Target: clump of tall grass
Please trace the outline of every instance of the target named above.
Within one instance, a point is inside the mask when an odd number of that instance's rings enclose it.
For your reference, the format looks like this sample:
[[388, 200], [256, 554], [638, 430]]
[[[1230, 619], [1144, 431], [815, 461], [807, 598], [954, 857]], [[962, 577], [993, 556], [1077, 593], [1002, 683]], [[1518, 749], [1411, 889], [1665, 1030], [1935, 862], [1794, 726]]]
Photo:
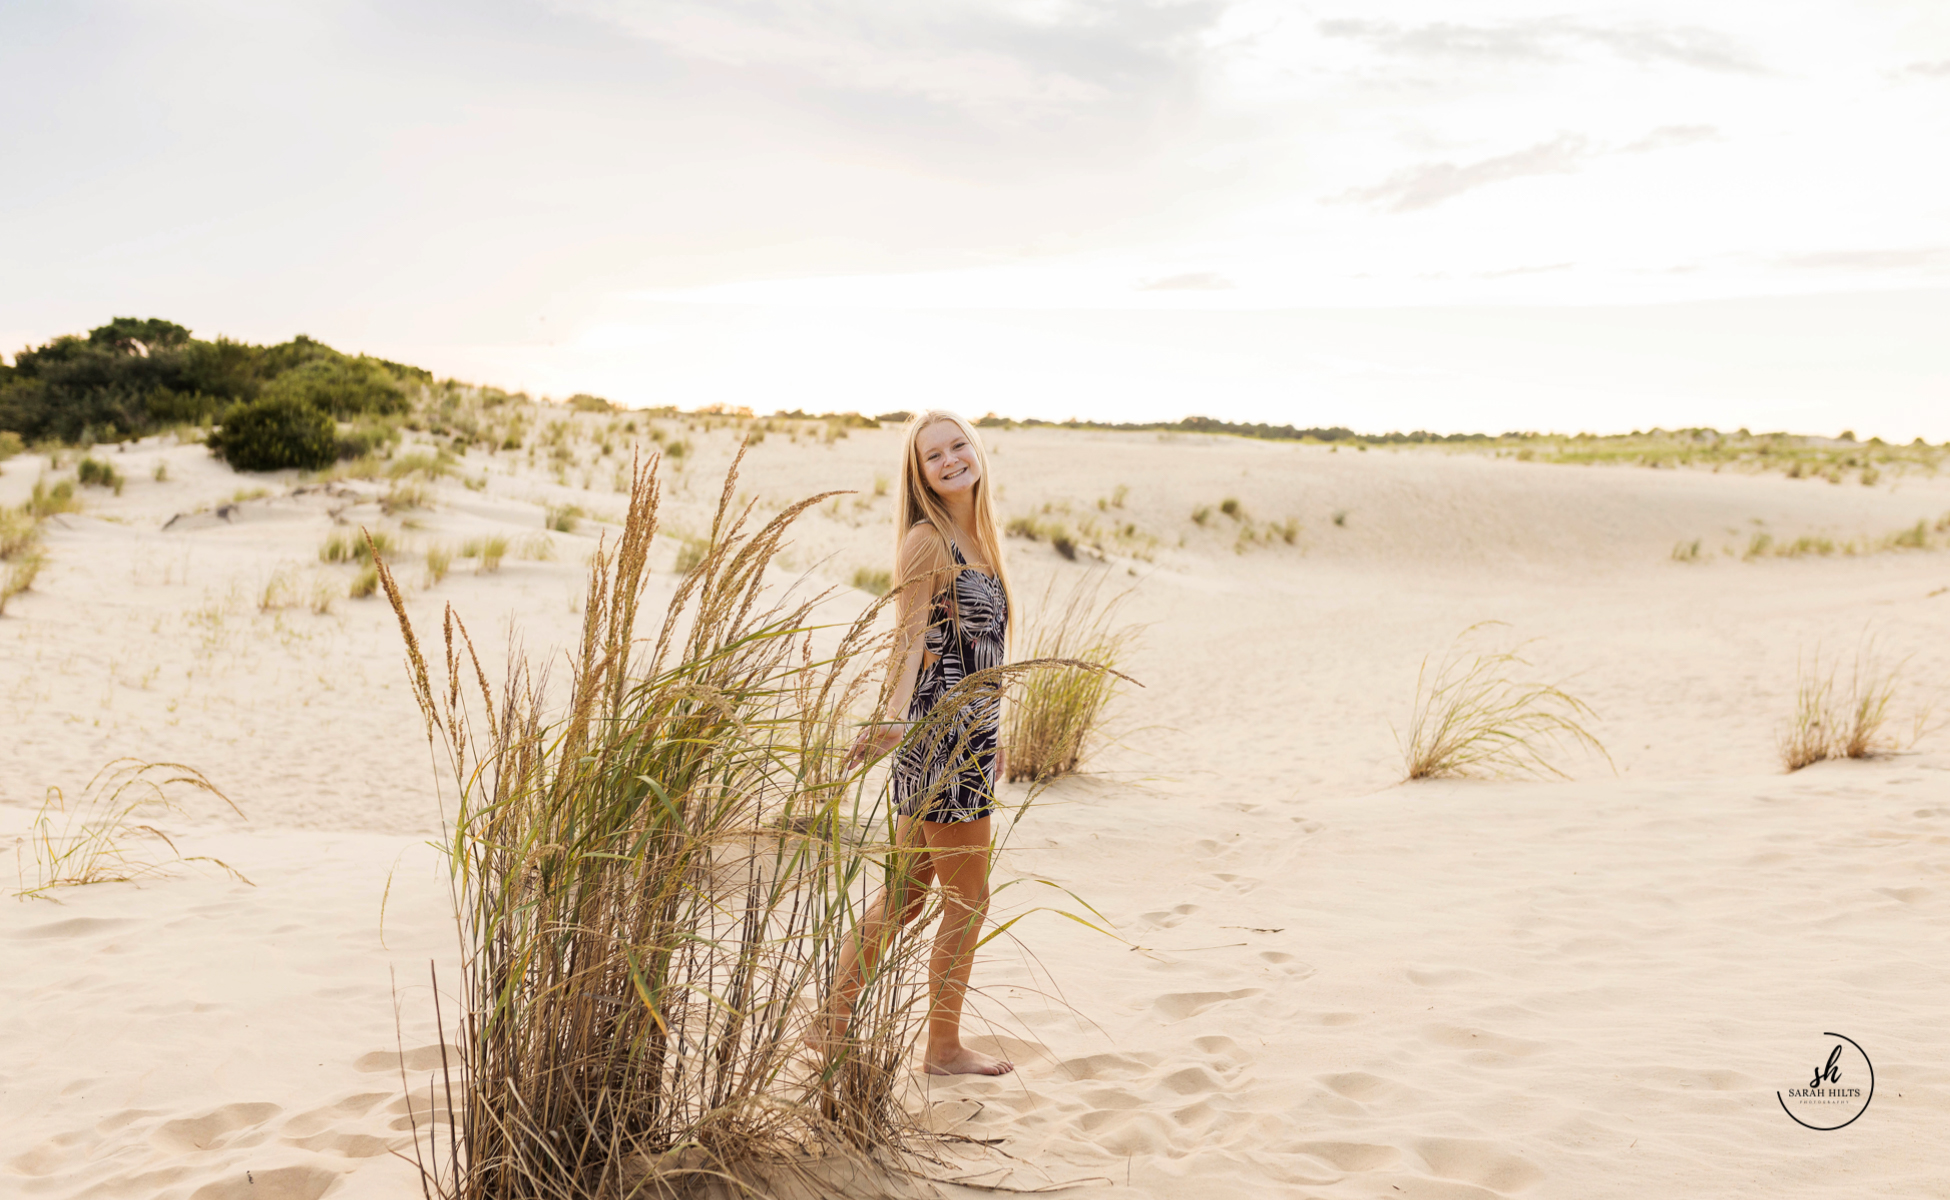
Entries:
[[425, 552], [425, 586], [432, 587], [442, 582], [450, 570], [453, 559], [452, 550], [444, 545], [436, 544], [428, 547]]
[[545, 513], [545, 528], [554, 532], [575, 533], [580, 520], [586, 517], [586, 513], [581, 507], [571, 504], [547, 506]]
[[[209, 863], [242, 882], [251, 882], [227, 864], [209, 856], [183, 856], [169, 836], [153, 823], [162, 817], [186, 814], [178, 795], [184, 789], [213, 796], [241, 817], [241, 810], [199, 771], [186, 765], [122, 758], [108, 764], [88, 783], [79, 802], [70, 807], [60, 789], [50, 789], [27, 836], [16, 850], [19, 885], [16, 896], [53, 899], [50, 893], [58, 888], [108, 882], [127, 882], [167, 874], [176, 863]], [[160, 842], [166, 853], [154, 852], [139, 844]], [[27, 855], [32, 854], [32, 883], [29, 879]]]
[[1104, 596], [1105, 573], [1093, 572], [1075, 580], [1059, 600], [1052, 580], [1024, 637], [1031, 658], [1074, 660], [1093, 664], [1096, 669], [1074, 667], [1037, 673], [1024, 680], [1010, 704], [1004, 741], [1007, 751], [1007, 780], [1043, 782], [1078, 771], [1100, 735], [1104, 716], [1119, 681], [1129, 679], [1115, 671], [1125, 660], [1138, 629], [1117, 620], [1126, 593]]
[[39, 541], [39, 526], [28, 510], [0, 506], [0, 561], [9, 561], [35, 549]]
[[365, 599], [375, 594], [379, 586], [379, 575], [375, 560], [367, 563], [352, 580], [348, 588], [348, 597], [352, 599]]
[[34, 484], [25, 507], [27, 514], [38, 521], [58, 514], [80, 512], [82, 503], [75, 497], [75, 486], [72, 480], [60, 480], [50, 487], [38, 479]]
[[851, 581], [851, 586], [876, 597], [883, 596], [892, 588], [892, 578], [890, 570], [865, 567], [860, 567], [854, 571]]
[[336, 530], [329, 534], [319, 551], [320, 560], [329, 563], [369, 563], [374, 546], [382, 554], [392, 552], [394, 539], [384, 530], [368, 532], [363, 530], [356, 532]]
[[444, 625], [445, 683], [436, 688], [392, 575], [377, 561], [407, 644], [411, 679], [437, 748], [445, 751], [459, 803], [449, 842], [465, 943], [457, 1106], [442, 1166], [437, 1145], [426, 1171], [443, 1195], [471, 1198], [655, 1194], [660, 1185], [739, 1173], [759, 1157], [897, 1146], [901, 1133], [894, 1070], [910, 1029], [914, 946], [884, 959], [844, 1052], [806, 1068], [799, 1050], [871, 861], [846, 837], [843, 710], [864, 686], [854, 664], [871, 640], [869, 617], [854, 625], [831, 658], [811, 658], [806, 604], [780, 610], [761, 601], [764, 571], [790, 521], [818, 500], [797, 504], [754, 533], [729, 511], [729, 480], [706, 556], [681, 585], [652, 648], [637, 649], [635, 630], [658, 503], [654, 474], [636, 474], [621, 539], [594, 559], [566, 709], [549, 710], [547, 677], [517, 657], [498, 696], [491, 692], [463, 624], [449, 608]]
[[1584, 724], [1596, 716], [1589, 707], [1554, 684], [1526, 681], [1517, 674], [1531, 665], [1520, 656], [1524, 644], [1502, 651], [1477, 649], [1479, 632], [1502, 622], [1482, 622], [1464, 631], [1431, 672], [1427, 657], [1418, 672], [1415, 703], [1406, 742], [1397, 734], [1409, 780], [1474, 775], [1567, 775], [1549, 761], [1548, 753], [1566, 745], [1579, 746], [1610, 760], [1602, 745]]
[[[813, 599], [769, 600], [764, 577], [791, 523], [827, 496], [797, 502], [755, 531], [732, 505], [735, 458], [702, 559], [679, 585], [655, 639], [636, 636], [659, 495], [652, 471], [635, 473], [621, 536], [592, 559], [580, 642], [564, 689], [553, 689], [544, 669], [515, 654], [496, 693], [462, 622], [450, 607], [430, 666], [384, 557], [374, 557], [406, 645], [409, 679], [457, 802], [447, 836], [464, 952], [456, 1069], [449, 1073], [451, 1124], [414, 1148], [430, 1191], [460, 1199], [661, 1195], [721, 1179], [756, 1195], [745, 1181], [772, 1171], [796, 1175], [806, 1194], [838, 1194], [814, 1176], [821, 1159], [899, 1153], [910, 1133], [895, 1091], [924, 996], [925, 938], [896, 931], [864, 981], [845, 1038], [817, 1037], [838, 953], [862, 915], [864, 888], [891, 847], [872, 836], [891, 815], [844, 764], [852, 733], [845, 714], [867, 695], [883, 598], [836, 634], [812, 626]], [[974, 676], [936, 710], [951, 724], [956, 703], [977, 702], [1031, 663]]]
[[1797, 660], [1796, 712], [1779, 737], [1779, 751], [1784, 768], [1791, 773], [1821, 760], [1836, 758], [1868, 758], [1891, 749], [1896, 742], [1884, 731], [1906, 659], [1891, 663], [1882, 658], [1872, 636], [1858, 644], [1845, 691], [1837, 685], [1838, 663], [1830, 663], [1824, 672], [1819, 647], [1808, 660]]
[[45, 562], [45, 557], [40, 547], [40, 522], [33, 515], [29, 505], [18, 509], [0, 507], [0, 616], [4, 616], [8, 605], [13, 598], [30, 590]]
[[0, 565], [0, 603], [0, 616], [4, 616], [8, 605], [13, 598], [30, 590], [45, 562], [45, 557], [37, 549], [17, 555]]
[[85, 456], [77, 463], [77, 480], [83, 486], [110, 488], [117, 496], [122, 493], [126, 480], [111, 464], [96, 459], [91, 456]]
[[422, 483], [401, 481], [395, 483], [380, 500], [381, 511], [388, 515], [407, 510], [421, 510], [430, 508], [432, 503], [430, 490]]

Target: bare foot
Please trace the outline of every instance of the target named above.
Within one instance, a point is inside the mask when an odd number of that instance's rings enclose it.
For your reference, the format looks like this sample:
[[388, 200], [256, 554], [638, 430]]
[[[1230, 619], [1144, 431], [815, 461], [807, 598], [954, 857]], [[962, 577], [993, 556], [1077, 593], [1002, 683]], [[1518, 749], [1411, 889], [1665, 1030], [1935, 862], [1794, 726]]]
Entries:
[[924, 1058], [924, 1070], [931, 1075], [975, 1074], [997, 1076], [1013, 1072], [1013, 1064], [961, 1046], [953, 1051], [939, 1057], [930, 1054]]

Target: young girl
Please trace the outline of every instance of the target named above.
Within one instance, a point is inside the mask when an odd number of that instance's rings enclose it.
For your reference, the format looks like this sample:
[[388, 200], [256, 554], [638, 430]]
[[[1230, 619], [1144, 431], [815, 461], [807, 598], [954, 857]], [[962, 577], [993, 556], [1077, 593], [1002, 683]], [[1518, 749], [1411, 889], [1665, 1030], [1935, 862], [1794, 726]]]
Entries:
[[[943, 892], [942, 921], [933, 944], [924, 1069], [933, 1074], [1005, 1074], [1013, 1065], [962, 1045], [960, 1028], [964, 997], [989, 898], [990, 820], [1003, 758], [999, 740], [999, 695], [960, 705], [941, 734], [911, 738], [896, 757], [892, 775], [898, 820], [896, 873], [841, 951], [829, 1013], [831, 1032], [843, 1037], [864, 978], [897, 928], [920, 915], [929, 883], [939, 881]], [[1003, 664], [1011, 605], [985, 454], [971, 426], [957, 414], [931, 410], [914, 416], [906, 428], [903, 447], [896, 579], [900, 582], [896, 644], [888, 662], [892, 695], [883, 719], [862, 732], [849, 753], [848, 766], [889, 752], [968, 674]]]

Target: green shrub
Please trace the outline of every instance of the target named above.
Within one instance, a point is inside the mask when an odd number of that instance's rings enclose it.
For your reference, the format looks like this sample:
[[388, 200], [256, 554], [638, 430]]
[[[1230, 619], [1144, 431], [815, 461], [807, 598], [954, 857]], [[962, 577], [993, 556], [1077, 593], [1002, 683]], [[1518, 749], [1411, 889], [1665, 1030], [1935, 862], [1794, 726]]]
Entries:
[[0, 463], [24, 451], [24, 443], [19, 435], [11, 431], [0, 431]]
[[408, 407], [406, 397], [393, 376], [372, 359], [340, 357], [315, 358], [277, 376], [264, 390], [262, 398], [295, 401], [340, 418], [372, 414], [380, 415], [402, 412]]
[[288, 396], [268, 396], [256, 401], [234, 405], [224, 412], [220, 427], [211, 435], [208, 444], [216, 455], [236, 470], [263, 471], [293, 468], [312, 470], [330, 465], [338, 456], [339, 444], [335, 425], [323, 410]]

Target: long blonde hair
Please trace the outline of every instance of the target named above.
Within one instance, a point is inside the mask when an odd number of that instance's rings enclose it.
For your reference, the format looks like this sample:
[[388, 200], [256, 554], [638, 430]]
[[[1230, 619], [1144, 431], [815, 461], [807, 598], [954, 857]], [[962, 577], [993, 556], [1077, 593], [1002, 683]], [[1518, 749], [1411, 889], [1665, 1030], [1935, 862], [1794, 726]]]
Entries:
[[1013, 594], [1002, 551], [1001, 529], [995, 511], [989, 461], [985, 448], [972, 425], [960, 415], [946, 410], [929, 410], [915, 414], [906, 424], [903, 436], [899, 520], [896, 532], [896, 563], [899, 559], [899, 548], [912, 526], [925, 521], [941, 536], [944, 550], [953, 542], [953, 523], [942, 501], [927, 484], [918, 446], [919, 432], [936, 423], [946, 421], [954, 423], [975, 451], [981, 474], [973, 490], [974, 525], [973, 536], [1000, 583], [1007, 603], [1011, 630], [1017, 624]]

